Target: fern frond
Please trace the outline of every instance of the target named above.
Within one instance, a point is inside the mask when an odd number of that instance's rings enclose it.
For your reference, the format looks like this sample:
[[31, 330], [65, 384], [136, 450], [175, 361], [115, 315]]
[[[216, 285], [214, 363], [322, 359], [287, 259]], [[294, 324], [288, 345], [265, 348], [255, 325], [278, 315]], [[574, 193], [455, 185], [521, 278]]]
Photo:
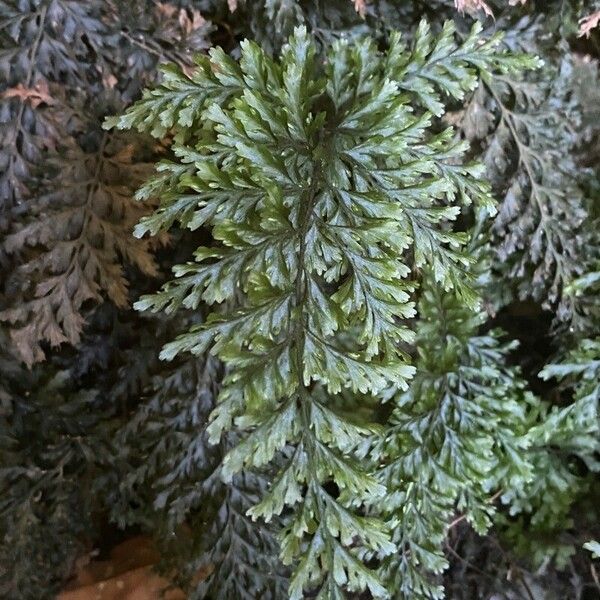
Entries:
[[[170, 312], [206, 304], [216, 306], [206, 320], [163, 348], [162, 358], [170, 359], [185, 351], [200, 355], [209, 351], [223, 360], [228, 370], [208, 430], [214, 442], [235, 423], [243, 438], [224, 458], [222, 475], [229, 481], [243, 468], [261, 469], [274, 462], [281, 466], [271, 488], [249, 514], [269, 521], [289, 506], [293, 514], [282, 535], [282, 558], [294, 567], [288, 594], [296, 600], [311, 588], [328, 598], [368, 589], [374, 597], [386, 597], [387, 591], [361, 558], [364, 552], [382, 558], [395, 550], [382, 520], [361, 513], [386, 491], [355, 457], [352, 449], [377, 429], [369, 420], [354, 422], [334, 408], [345, 394], [380, 397], [391, 386], [405, 389], [413, 373], [402, 348], [414, 338], [404, 321], [413, 315], [414, 269], [429, 267], [440, 289], [455, 289], [469, 306], [477, 302], [469, 283], [469, 260], [461, 248], [468, 237], [451, 229], [463, 203], [491, 204], [487, 186], [476, 181], [478, 166], [459, 167], [467, 147], [454, 141], [451, 129], [438, 135], [431, 132], [431, 116], [423, 105], [439, 106], [444, 92], [458, 97], [475, 84], [476, 72], [504, 59], [493, 54], [494, 40], [476, 57], [475, 32], [459, 54], [449, 25], [435, 42], [423, 25], [416, 56], [393, 40], [388, 52], [379, 52], [371, 40], [334, 42], [324, 62], [316, 59], [316, 46], [304, 29], [298, 29], [276, 61], [252, 42], [243, 42], [239, 65], [217, 50], [185, 81], [179, 73], [173, 83], [149, 93], [123, 117], [108, 125], [140, 127], [159, 135], [173, 127], [179, 164], [164, 164], [165, 176], [151, 183], [141, 195], [161, 189], [160, 210], [140, 225], [139, 234], [170, 227], [176, 219], [192, 229], [202, 225], [212, 230], [213, 244], [196, 250], [195, 261], [174, 268], [175, 278], [154, 295], [141, 298], [136, 308]], [[401, 88], [413, 63], [418, 61], [408, 95]], [[183, 102], [186, 86], [200, 88]]]

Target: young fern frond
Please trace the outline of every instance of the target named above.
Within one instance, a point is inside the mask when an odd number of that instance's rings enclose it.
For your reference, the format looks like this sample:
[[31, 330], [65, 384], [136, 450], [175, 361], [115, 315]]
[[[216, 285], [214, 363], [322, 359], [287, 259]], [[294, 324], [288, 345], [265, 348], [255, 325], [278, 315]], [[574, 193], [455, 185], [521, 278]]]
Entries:
[[435, 287], [454, 291], [468, 307], [478, 302], [470, 286], [469, 260], [462, 248], [467, 236], [450, 227], [464, 204], [490, 205], [489, 187], [476, 179], [481, 173], [477, 165], [460, 166], [467, 147], [454, 141], [452, 129], [434, 134], [429, 107], [441, 114], [443, 92], [458, 98], [475, 85], [477, 69], [495, 68], [504, 60], [510, 69], [523, 60], [492, 51], [497, 41], [476, 45], [477, 30], [459, 54], [449, 25], [435, 41], [423, 24], [414, 51], [405, 49], [394, 35], [387, 52], [379, 52], [372, 40], [335, 42], [322, 61], [307, 31], [299, 27], [276, 61], [252, 42], [243, 42], [239, 64], [217, 50], [208, 58], [198, 58], [198, 70], [187, 79], [180, 73], [111, 124], [134, 127], [160, 135], [173, 126], [179, 163], [162, 163], [163, 175], [149, 183], [141, 195], [161, 194], [161, 207], [141, 223], [137, 234], [154, 233], [178, 221], [191, 228], [208, 227], [214, 243], [196, 250], [195, 261], [174, 267], [175, 279], [137, 303], [137, 309], [173, 312], [183, 307], [196, 310], [202, 302], [215, 307], [206, 320], [164, 347], [161, 357], [171, 359], [183, 351], [199, 355], [209, 351], [224, 361], [227, 371], [208, 430], [214, 443], [232, 427], [241, 432], [241, 441], [224, 457], [222, 473], [227, 481], [244, 468], [260, 469], [276, 461], [279, 468], [272, 485], [249, 514], [269, 521], [288, 507], [291, 515], [282, 533], [282, 561], [294, 565], [288, 593], [296, 600], [312, 589], [323, 599], [342, 598], [344, 593], [368, 590], [375, 599], [388, 595], [377, 574], [362, 561], [367, 555], [382, 559], [395, 551], [385, 524], [378, 516], [365, 516], [364, 510], [385, 496], [385, 486], [369, 473], [368, 461], [357, 461], [353, 449], [378, 429], [367, 419], [350, 417], [338, 407], [350, 394], [356, 406], [387, 395], [390, 387], [405, 390], [414, 371], [402, 349], [415, 339], [405, 320], [415, 315], [411, 297], [419, 268], [430, 268]]

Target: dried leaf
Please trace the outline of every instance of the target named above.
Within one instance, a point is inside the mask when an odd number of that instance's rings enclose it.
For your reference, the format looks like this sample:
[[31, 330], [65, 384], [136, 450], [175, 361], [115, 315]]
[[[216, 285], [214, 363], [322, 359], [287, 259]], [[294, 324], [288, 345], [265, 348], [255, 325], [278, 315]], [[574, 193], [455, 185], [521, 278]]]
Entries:
[[2, 93], [1, 97], [9, 98], [14, 97], [20, 98], [23, 102], [29, 102], [33, 108], [37, 108], [40, 104], [44, 103], [48, 105], [52, 105], [55, 103], [54, 99], [50, 96], [47, 82], [42, 81], [29, 88], [21, 83], [17, 84], [15, 87], [9, 88]]
[[360, 16], [364, 18], [366, 14], [366, 0], [354, 0], [354, 7], [356, 11]]
[[102, 79], [104, 86], [108, 89], [113, 89], [117, 85], [118, 81], [117, 77], [111, 73], [107, 73]]
[[205, 20], [199, 11], [195, 9], [190, 10], [192, 16], [190, 17], [187, 10], [182, 9], [179, 11], [178, 20], [179, 24], [184, 32], [189, 35], [192, 32], [198, 29], [205, 24]]
[[455, 0], [455, 7], [462, 13], [466, 12], [470, 13], [474, 13], [480, 10], [484, 11], [486, 15], [493, 17], [493, 13], [491, 9], [487, 3], [483, 0]]
[[175, 14], [179, 10], [177, 6], [169, 3], [164, 3], [158, 2], [155, 6], [157, 13], [166, 17], [167, 18], [172, 18]]
[[580, 29], [578, 37], [589, 37], [592, 30], [596, 28], [600, 23], [600, 11], [597, 11], [583, 18], [579, 22]]

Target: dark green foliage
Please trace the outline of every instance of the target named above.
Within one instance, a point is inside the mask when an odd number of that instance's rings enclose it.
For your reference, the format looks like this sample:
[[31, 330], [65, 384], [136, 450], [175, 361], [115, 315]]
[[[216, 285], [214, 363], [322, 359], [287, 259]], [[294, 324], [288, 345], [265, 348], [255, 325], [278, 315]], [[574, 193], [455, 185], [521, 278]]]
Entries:
[[[123, 525], [139, 524], [155, 536], [165, 555], [163, 568], [168, 572], [174, 567], [177, 571], [177, 581], [190, 590], [190, 598], [255, 598], [281, 598], [285, 593], [286, 579], [277, 559], [277, 544], [272, 531], [268, 527], [255, 525], [245, 514], [267, 488], [268, 480], [264, 474], [245, 471], [234, 477], [229, 485], [223, 484], [219, 475], [220, 461], [229, 444], [220, 447], [210, 446], [205, 429], [210, 412], [213, 408], [219, 372], [218, 364], [211, 357], [205, 360], [189, 359], [160, 370], [153, 376], [148, 398], [143, 401], [117, 436], [119, 446], [127, 450], [121, 457], [127, 465], [120, 479], [114, 500], [113, 519]], [[199, 584], [194, 582], [198, 572], [211, 574]]]
[[100, 468], [109, 464], [111, 457], [110, 441], [111, 429], [106, 420], [111, 411], [104, 406], [96, 390], [76, 391], [68, 387], [69, 372], [59, 371], [49, 380], [34, 378], [29, 386], [21, 385], [27, 375], [3, 371], [3, 375], [11, 377], [3, 393], [0, 432], [2, 460], [0, 467], [0, 531], [2, 542], [0, 546], [0, 592], [4, 597], [35, 599], [53, 594], [72, 571], [76, 558], [81, 554], [93, 533], [92, 514], [95, 482]]
[[596, 588], [590, 563], [599, 515], [598, 328], [598, 64], [600, 32], [584, 19], [600, 9], [596, 0], [457, 0], [210, 0], [136, 1], [0, 0], [0, 597], [50, 599], [74, 573], [79, 557], [140, 530], [153, 536], [162, 558], [156, 567], [192, 598], [448, 598], [584, 598]]
[[[513, 282], [521, 298], [531, 297], [545, 302], [547, 307], [562, 300], [558, 310], [558, 318], [568, 318], [570, 308], [562, 295], [563, 289], [579, 274], [585, 245], [589, 242], [581, 228], [586, 216], [582, 190], [577, 183], [574, 150], [578, 140], [567, 117], [556, 109], [568, 106], [558, 94], [570, 94], [568, 74], [553, 81], [554, 89], [544, 89], [544, 84], [502, 76], [486, 81], [477, 92], [467, 110], [466, 131], [468, 139], [486, 138], [485, 162], [489, 176], [498, 183], [504, 198], [493, 226], [500, 260], [508, 270], [504, 277]], [[564, 64], [562, 68], [570, 74], [570, 65]], [[548, 75], [541, 73], [537, 77], [547, 79]]]
[[386, 561], [383, 569], [394, 580], [394, 587], [402, 598], [443, 598], [443, 589], [427, 576], [427, 571], [438, 575], [449, 565], [442, 549], [449, 524], [456, 510], [460, 511], [480, 534], [488, 530], [494, 510], [493, 501], [505, 488], [517, 489], [530, 479], [533, 469], [527, 458], [529, 443], [527, 437], [526, 410], [536, 399], [526, 397], [525, 386], [516, 369], [507, 366], [508, 355], [515, 345], [501, 343], [499, 331], [477, 336], [478, 329], [485, 320], [485, 315], [471, 312], [455, 295], [445, 293], [429, 280], [419, 303], [420, 322], [417, 332], [417, 374], [408, 391], [399, 395], [386, 438], [372, 450], [385, 465], [378, 473], [389, 492], [381, 501], [381, 508], [391, 521], [398, 552]]
[[[462, 124], [465, 135], [472, 143], [479, 143], [488, 174], [501, 201], [498, 215], [492, 227], [492, 239], [497, 255], [498, 282], [503, 287], [510, 286], [519, 299], [533, 298], [549, 310], [555, 310], [557, 321], [575, 322], [577, 309], [565, 290], [586, 268], [595, 255], [595, 229], [591, 224], [590, 214], [594, 209], [587, 195], [591, 173], [583, 168], [581, 155], [585, 140], [598, 125], [589, 122], [591, 81], [581, 86], [581, 59], [569, 53], [567, 42], [558, 32], [565, 36], [573, 33], [574, 15], [563, 2], [563, 19], [557, 20], [561, 3], [548, 3], [547, 16], [535, 18], [526, 17], [516, 22], [511, 14], [505, 16], [508, 22], [514, 21], [514, 29], [506, 38], [507, 45], [538, 54], [544, 61], [543, 67], [534, 74], [522, 73], [518, 77], [504, 76], [485, 79], [466, 107]], [[586, 74], [593, 77], [594, 67]]]

